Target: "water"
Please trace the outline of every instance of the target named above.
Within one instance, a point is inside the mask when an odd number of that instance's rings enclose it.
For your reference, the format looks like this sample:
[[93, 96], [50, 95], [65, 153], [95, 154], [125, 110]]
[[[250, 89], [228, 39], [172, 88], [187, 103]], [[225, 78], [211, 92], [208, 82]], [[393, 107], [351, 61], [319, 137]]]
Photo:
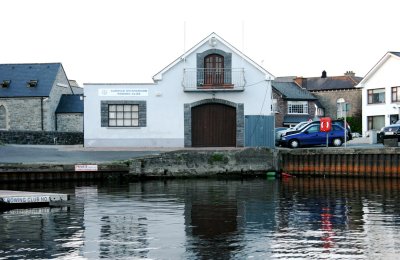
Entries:
[[284, 180], [260, 179], [222, 180], [211, 179], [152, 181], [121, 184], [73, 183], [59, 184], [33, 184], [29, 186], [1, 185], [0, 189], [12, 189], [67, 193], [72, 195], [71, 201], [62, 207], [12, 210], [0, 213], [0, 259], [335, 259], [395, 259], [400, 253], [400, 180], [296, 178]]

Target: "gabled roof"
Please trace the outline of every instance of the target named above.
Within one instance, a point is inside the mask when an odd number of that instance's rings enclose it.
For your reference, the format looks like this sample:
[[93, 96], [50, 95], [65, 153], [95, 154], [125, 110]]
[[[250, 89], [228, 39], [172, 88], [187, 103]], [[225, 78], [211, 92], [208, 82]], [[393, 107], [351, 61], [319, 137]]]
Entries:
[[393, 57], [397, 59], [400, 59], [400, 52], [387, 52], [378, 62], [365, 76], [359, 83], [356, 87], [361, 88], [362, 88], [364, 84], [368, 81], [371, 76], [375, 74], [375, 73], [389, 58]]
[[64, 94], [62, 95], [55, 113], [84, 113], [84, 108], [83, 95]]
[[242, 58], [251, 64], [263, 73], [267, 75], [270, 79], [274, 79], [274, 76], [262, 67], [245, 55], [229, 43], [215, 33], [211, 33], [210, 35], [205, 38], [178, 58], [163, 69], [152, 77], [154, 81], [160, 80], [162, 79], [162, 75], [174, 66], [185, 59], [188, 56], [193, 53], [204, 44], [214, 38], [233, 51]]
[[[0, 84], [4, 81], [10, 81], [10, 84], [6, 87], [0, 87], [0, 97], [46, 97], [50, 95], [50, 92], [55, 80], [60, 67], [62, 67], [61, 63], [43, 63], [39, 64], [0, 64]], [[28, 87], [28, 82], [32, 80], [37, 81], [37, 85], [33, 87]]]
[[272, 81], [272, 86], [274, 89], [282, 94], [284, 99], [291, 100], [316, 100], [317, 98], [310, 93], [310, 92], [305, 89], [300, 88], [298, 85], [293, 82], [282, 82]]
[[323, 78], [319, 77], [304, 78], [302, 83], [302, 87], [305, 88], [310, 91], [334, 90], [349, 89], [354, 89], [357, 84], [362, 80], [362, 79], [363, 78], [354, 76], [345, 75], [343, 76], [336, 76]]

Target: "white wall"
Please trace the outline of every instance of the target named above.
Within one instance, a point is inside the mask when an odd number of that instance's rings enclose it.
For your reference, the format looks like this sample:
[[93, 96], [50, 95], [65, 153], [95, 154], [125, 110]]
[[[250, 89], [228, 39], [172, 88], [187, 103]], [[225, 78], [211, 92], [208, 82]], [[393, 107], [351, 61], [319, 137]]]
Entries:
[[[267, 75], [220, 43], [216, 48], [232, 53], [232, 68], [244, 68], [245, 72], [246, 86], [243, 92], [217, 92], [213, 93], [199, 92], [185, 92], [182, 85], [183, 73], [183, 68], [196, 68], [196, 53], [201, 53], [209, 48], [207, 43], [164, 73], [161, 80], [154, 84], [84, 84], [85, 106], [85, 129], [84, 133], [85, 139], [85, 146], [92, 147], [103, 146], [157, 147], [184, 147], [184, 104], [212, 98], [221, 99], [236, 103], [244, 103], [244, 115], [271, 115], [271, 80], [265, 80]], [[130, 128], [101, 127], [101, 117], [100, 104], [101, 100], [145, 100], [147, 104], [147, 126]], [[147, 97], [109, 97], [99, 96], [97, 91], [102, 88], [130, 88], [137, 89], [144, 88], [149, 90]]]
[[[390, 120], [389, 116], [392, 114], [399, 114], [399, 109], [397, 108], [400, 103], [391, 103], [391, 87], [400, 86], [400, 59], [396, 57], [389, 55], [387, 60], [383, 62], [381, 66], [372, 74], [370, 76], [362, 86], [362, 116], [363, 120], [362, 124], [363, 130], [363, 134], [367, 134], [368, 123], [367, 116], [374, 116], [385, 115], [385, 125], [390, 125]], [[380, 88], [385, 88], [385, 104], [368, 104], [368, 90], [373, 89], [377, 89]]]

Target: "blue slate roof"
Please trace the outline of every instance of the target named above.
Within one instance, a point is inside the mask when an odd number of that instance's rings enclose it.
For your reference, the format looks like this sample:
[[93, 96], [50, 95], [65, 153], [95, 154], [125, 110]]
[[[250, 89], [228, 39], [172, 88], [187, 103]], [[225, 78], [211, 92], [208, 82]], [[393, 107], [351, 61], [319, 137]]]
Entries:
[[391, 53], [399, 57], [400, 57], [400, 52], [389, 52]]
[[[0, 84], [7, 79], [11, 81], [8, 87], [0, 87], [0, 97], [48, 97], [55, 80], [58, 72], [61, 66], [61, 63], [43, 63], [39, 64], [0, 64]], [[28, 87], [27, 81], [28, 82], [32, 80], [37, 80], [37, 85], [34, 87]]]
[[61, 97], [60, 101], [56, 110], [55, 113], [84, 113], [83, 95], [82, 95], [63, 94]]
[[318, 77], [304, 78], [303, 80], [302, 87], [305, 88], [310, 91], [321, 91], [328, 90], [351, 89], [355, 89], [356, 87], [355, 86], [363, 79], [360, 77], [352, 76], [348, 76], [344, 75], [346, 76], [340, 76], [328, 77], [324, 78]]
[[296, 83], [292, 82], [283, 82], [273, 81], [272, 83], [272, 87], [283, 95], [285, 100], [316, 100], [317, 98], [308, 91], [299, 87]]

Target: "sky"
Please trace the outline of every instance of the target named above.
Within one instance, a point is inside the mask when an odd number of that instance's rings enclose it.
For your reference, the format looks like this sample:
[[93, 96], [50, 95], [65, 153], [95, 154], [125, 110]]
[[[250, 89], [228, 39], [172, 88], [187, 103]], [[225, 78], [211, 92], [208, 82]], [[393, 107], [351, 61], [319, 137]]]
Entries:
[[85, 83], [143, 83], [152, 82], [152, 77], [189, 49], [214, 32], [241, 51], [247, 56], [275, 76], [298, 76], [309, 77], [320, 76], [324, 69], [329, 76], [343, 75], [347, 71], [353, 71], [362, 78], [389, 51], [400, 51], [400, 40], [398, 11], [400, 6], [399, 0], [205, 0], [199, 1], [187, 0], [0, 0], [1, 24], [0, 63], [36, 63], [61, 62], [69, 79], [76, 80], [81, 87]]

